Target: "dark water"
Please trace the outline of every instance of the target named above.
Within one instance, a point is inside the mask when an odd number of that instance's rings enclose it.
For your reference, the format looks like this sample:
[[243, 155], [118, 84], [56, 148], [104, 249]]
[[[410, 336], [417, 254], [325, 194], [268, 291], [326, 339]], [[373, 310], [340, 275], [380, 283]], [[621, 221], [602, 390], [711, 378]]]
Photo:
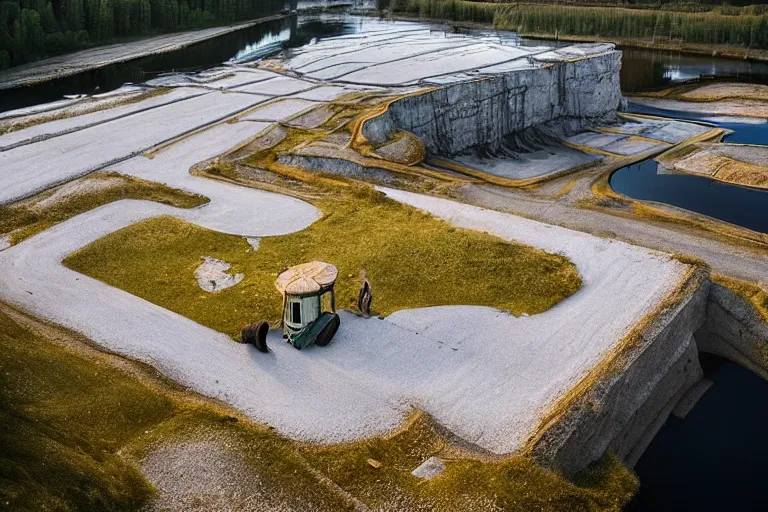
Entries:
[[[619, 169], [610, 177], [610, 184], [615, 191], [635, 199], [662, 202], [706, 215], [760, 232], [768, 233], [768, 191], [728, 184], [703, 177], [680, 174], [666, 174], [658, 172], [659, 165], [651, 159]], [[720, 121], [715, 119], [708, 120], [712, 124], [734, 131], [723, 139], [727, 142], [763, 145], [768, 144], [768, 124], [749, 124]], [[632, 111], [644, 113], [697, 121], [701, 120], [701, 116], [689, 113], [666, 111], [632, 105]]]
[[[287, 47], [296, 47], [308, 43], [312, 39], [359, 32], [366, 23], [376, 22], [370, 18], [353, 17], [341, 14], [334, 16], [293, 16], [261, 24], [187, 47], [176, 51], [117, 64], [32, 86], [2, 91], [0, 95], [0, 112], [60, 99], [63, 95], [84, 94], [114, 90], [125, 83], [145, 81], [163, 72], [200, 70], [226, 62], [244, 62], [269, 55]], [[622, 88], [628, 92], [662, 87], [678, 81], [705, 76], [732, 76], [741, 81], [752, 81], [768, 83], [768, 64], [708, 57], [688, 56], [673, 52], [642, 50], [622, 48], [624, 54], [621, 78]], [[524, 39], [509, 31], [469, 31], [504, 45], [543, 45], [562, 46], [570, 43]], [[439, 30], [446, 27], [434, 27]]]
[[677, 52], [648, 50], [629, 48], [619, 48], [623, 51], [621, 81], [622, 90], [626, 93], [662, 88], [676, 83], [694, 79], [710, 77], [726, 78], [741, 82], [751, 82], [768, 84], [768, 63], [684, 54]]
[[192, 45], [176, 51], [137, 59], [30, 86], [0, 91], [0, 112], [60, 99], [63, 95], [80, 94], [90, 94], [97, 91], [106, 92], [118, 88], [125, 83], [145, 81], [154, 77], [161, 72], [198, 70], [218, 65], [232, 58], [248, 48], [251, 52], [263, 54], [280, 49], [280, 39], [288, 40], [291, 30], [291, 22], [290, 17], [260, 24]]
[[677, 174], [657, 174], [658, 164], [651, 159], [621, 169], [612, 176], [610, 182], [613, 189], [620, 193], [637, 199], [657, 201], [683, 208], [764, 233], [768, 233], [768, 191], [730, 185], [702, 177]]
[[768, 382], [740, 366], [706, 354], [701, 354], [705, 371], [714, 383], [684, 421], [671, 416], [642, 457], [635, 468], [641, 483], [640, 492], [627, 509], [632, 512], [699, 511], [764, 511], [768, 509], [768, 490], [766, 464], [768, 460]]
[[61, 99], [64, 95], [101, 93], [116, 89], [126, 83], [136, 83], [151, 79], [162, 73], [185, 71], [196, 71], [216, 66], [225, 62], [240, 63], [251, 61], [273, 54], [284, 48], [304, 45], [314, 38], [358, 32], [362, 22], [360, 18], [342, 17], [304, 17], [300, 19], [293, 15], [277, 20], [261, 23], [245, 29], [195, 44], [173, 52], [141, 58], [30, 86], [0, 91], [0, 112]]

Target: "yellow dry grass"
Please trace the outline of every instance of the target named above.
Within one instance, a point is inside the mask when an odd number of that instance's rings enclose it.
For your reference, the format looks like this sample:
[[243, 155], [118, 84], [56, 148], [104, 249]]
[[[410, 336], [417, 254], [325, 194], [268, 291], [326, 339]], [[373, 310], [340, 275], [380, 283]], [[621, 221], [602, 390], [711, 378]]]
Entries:
[[746, 186], [768, 189], [768, 168], [750, 163], [736, 160], [726, 157], [720, 157], [718, 160], [717, 170], [714, 175], [714, 178], [720, 181]]
[[[325, 512], [379, 507], [406, 512], [450, 510], [567, 511], [620, 510], [637, 489], [637, 478], [611, 454], [570, 482], [520, 456], [491, 462], [462, 449], [426, 415], [418, 413], [390, 435], [342, 445], [318, 446], [293, 442], [222, 405], [182, 389], [158, 377], [152, 368], [98, 351], [81, 335], [40, 322], [0, 303], [0, 420], [4, 426], [0, 431], [0, 498], [9, 510], [137, 510], [146, 505], [155, 492], [134, 463], [153, 450], [178, 443], [212, 442], [243, 463], [242, 482], [257, 481], [289, 509]], [[434, 453], [446, 459], [445, 475], [427, 482], [412, 476], [409, 472]], [[190, 481], [207, 480], [180, 461], [175, 461]], [[210, 499], [209, 490], [199, 486], [199, 499]], [[368, 458], [381, 462], [378, 470], [369, 465]], [[226, 505], [239, 509], [236, 495]]]
[[[496, 307], [517, 315], [543, 312], [581, 287], [581, 280], [575, 268], [567, 259], [519, 244], [507, 242], [484, 233], [456, 228], [415, 209], [390, 200], [367, 186], [350, 185], [317, 203], [324, 217], [305, 230], [285, 236], [262, 238], [258, 251], [253, 251], [243, 238], [211, 231], [168, 217], [152, 219], [115, 232], [79, 250], [64, 260], [66, 266], [174, 311], [237, 339], [242, 327], [257, 320], [279, 321], [282, 303], [272, 283], [281, 270], [300, 263], [317, 260], [334, 264], [341, 272], [336, 286], [339, 308], [352, 307], [361, 284], [357, 277], [361, 269], [365, 269], [375, 291], [374, 309], [377, 314], [386, 315], [401, 309], [452, 304], [469, 304]], [[242, 273], [246, 278], [237, 286], [211, 294], [200, 289], [193, 274], [203, 256], [215, 257], [231, 264], [233, 273]]]
[[128, 99], [108, 102], [104, 101], [95, 103], [91, 105], [77, 105], [81, 107], [76, 110], [66, 109], [57, 110], [51, 113], [34, 116], [26, 116], [15, 122], [12, 120], [5, 124], [5, 128], [0, 128], [0, 133], [9, 133], [45, 123], [74, 117], [126, 105], [132, 104], [165, 94], [173, 89], [167, 88], [157, 88], [149, 92], [132, 97]]
[[[74, 216], [102, 205], [122, 199], [145, 199], [183, 208], [191, 208], [205, 203], [209, 200], [204, 197], [168, 187], [159, 183], [149, 182], [141, 179], [112, 172], [100, 172], [62, 186], [50, 189], [25, 200], [5, 206], [0, 206], [0, 234], [10, 234], [10, 243], [15, 244], [56, 224], [64, 221]], [[49, 199], [62, 188], [74, 184], [83, 185], [75, 192], [66, 194], [55, 202]]]

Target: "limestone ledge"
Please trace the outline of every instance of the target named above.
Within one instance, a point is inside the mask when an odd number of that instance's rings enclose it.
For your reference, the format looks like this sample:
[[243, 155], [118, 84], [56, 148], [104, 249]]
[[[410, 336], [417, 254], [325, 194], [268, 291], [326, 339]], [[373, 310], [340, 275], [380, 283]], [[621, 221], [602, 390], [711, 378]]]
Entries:
[[512, 71], [493, 76], [448, 85], [422, 93], [408, 95], [391, 103], [385, 112], [363, 122], [362, 135], [374, 145], [383, 144], [401, 130], [409, 131], [422, 139], [432, 154], [453, 155], [481, 144], [492, 147], [499, 144], [508, 135], [554, 121], [568, 121], [571, 126], [587, 127], [596, 124], [615, 121], [617, 110], [622, 100], [619, 79], [622, 52], [615, 50], [577, 60], [558, 62], [531, 69]]

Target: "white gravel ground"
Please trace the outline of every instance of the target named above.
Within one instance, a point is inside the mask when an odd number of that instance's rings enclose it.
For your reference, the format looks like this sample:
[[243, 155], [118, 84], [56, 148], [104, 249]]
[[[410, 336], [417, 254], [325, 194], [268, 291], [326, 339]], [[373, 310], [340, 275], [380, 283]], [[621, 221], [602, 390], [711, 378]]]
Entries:
[[245, 94], [214, 92], [156, 108], [32, 144], [22, 146], [0, 153], [0, 205], [26, 196], [140, 153], [158, 144], [257, 104], [267, 98]]
[[[346, 441], [383, 433], [397, 427], [414, 408], [422, 409], [460, 437], [499, 454], [515, 451], [537, 425], [545, 410], [585, 375], [642, 317], [654, 309], [678, 282], [685, 266], [666, 255], [509, 215], [436, 198], [383, 189], [394, 199], [422, 208], [457, 225], [564, 254], [576, 264], [584, 282], [583, 289], [543, 314], [518, 318], [488, 307], [466, 306], [437, 307], [397, 312], [384, 320], [362, 318], [342, 312], [342, 326], [330, 346], [296, 350], [282, 341], [277, 331], [270, 334], [271, 352], [266, 355], [179, 315], [63, 267], [60, 260], [80, 247], [142, 219], [166, 213], [210, 229], [252, 237], [279, 235], [303, 229], [320, 217], [317, 208], [296, 199], [192, 176], [188, 168], [258, 134], [271, 125], [260, 121], [223, 123], [171, 144], [150, 157], [137, 156], [141, 151], [255, 105], [270, 95], [215, 91], [0, 153], [0, 204], [110, 164], [110, 169], [206, 195], [211, 203], [188, 211], [145, 201], [120, 201], [89, 211], [0, 252], [0, 299], [42, 318], [79, 331], [106, 349], [150, 364], [186, 387], [229, 403], [257, 421], [267, 423], [292, 438], [321, 442]], [[523, 52], [505, 47], [483, 55], [481, 46], [459, 38], [460, 44], [450, 41], [457, 64], [419, 58], [392, 68], [393, 75], [404, 81], [435, 74], [436, 66], [478, 66], [493, 52]], [[332, 39], [322, 51], [334, 45], [348, 52], [358, 36]], [[425, 38], [425, 33], [415, 32], [401, 37]], [[380, 62], [392, 60], [374, 51]], [[381, 40], [398, 35], [379, 34]]]
[[464, 155], [453, 157], [456, 161], [473, 168], [498, 176], [515, 179], [526, 179], [564, 171], [591, 162], [598, 162], [601, 157], [564, 146], [548, 146], [537, 151], [528, 153], [520, 153], [518, 159], [504, 158], [483, 158], [473, 155]]
[[194, 274], [201, 289], [210, 293], [214, 293], [236, 285], [245, 277], [244, 274], [230, 274], [231, 265], [225, 261], [207, 256], [202, 257], [203, 262], [196, 268]]
[[100, 123], [134, 114], [157, 107], [203, 94], [207, 91], [187, 87], [174, 90], [164, 94], [133, 103], [113, 108], [109, 108], [91, 113], [70, 117], [33, 126], [6, 134], [0, 136], [0, 151], [4, 151], [20, 145], [45, 139], [56, 135], [60, 135], [83, 129]]
[[[0, 298], [41, 317], [80, 331], [107, 349], [147, 362], [183, 385], [232, 404], [257, 421], [269, 424], [291, 437], [321, 442], [345, 441], [382, 433], [396, 427], [413, 408], [422, 408], [455, 433], [496, 453], [509, 453], [519, 447], [546, 408], [588, 371], [642, 316], [651, 311], [675, 285], [684, 266], [661, 254], [524, 219], [434, 198], [387, 190], [393, 198], [424, 208], [459, 225], [482, 230], [564, 254], [574, 261], [584, 279], [584, 289], [543, 314], [520, 318], [486, 307], [458, 306], [401, 311], [384, 320], [359, 318], [342, 312], [342, 326], [330, 347], [295, 350], [273, 333], [270, 338], [271, 354], [265, 355], [165, 309], [62, 267], [59, 262], [75, 249], [138, 220], [165, 213], [219, 230], [257, 236], [299, 230], [315, 219], [318, 212], [298, 200], [200, 179], [195, 185], [207, 188], [212, 204], [189, 212], [143, 201], [118, 201], [71, 219], [0, 253]], [[235, 137], [223, 128], [240, 129], [239, 124], [217, 126], [218, 134], [203, 133], [162, 152], [152, 160], [142, 157], [125, 162], [121, 170], [144, 176], [154, 171], [158, 179], [168, 182], [173, 173], [181, 174], [188, 162], [206, 155], [201, 142], [215, 138], [220, 147]], [[227, 208], [240, 195], [239, 208]], [[302, 215], [302, 205], [312, 211]]]

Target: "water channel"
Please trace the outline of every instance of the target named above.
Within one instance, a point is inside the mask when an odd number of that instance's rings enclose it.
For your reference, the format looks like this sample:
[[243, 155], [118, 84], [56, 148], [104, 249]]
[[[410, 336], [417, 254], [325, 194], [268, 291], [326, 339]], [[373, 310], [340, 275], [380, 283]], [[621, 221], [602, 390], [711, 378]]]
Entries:
[[[610, 183], [615, 191], [638, 200], [656, 201], [687, 209], [759, 232], [768, 233], [768, 190], [733, 185], [703, 177], [684, 174], [661, 172], [659, 166], [652, 158], [620, 169], [611, 176]], [[668, 111], [629, 104], [632, 111], [645, 114], [704, 122], [733, 131], [723, 138], [725, 142], [761, 145], [768, 144], [768, 123], [735, 122], [731, 119], [721, 120], [715, 118], [683, 112]]]

